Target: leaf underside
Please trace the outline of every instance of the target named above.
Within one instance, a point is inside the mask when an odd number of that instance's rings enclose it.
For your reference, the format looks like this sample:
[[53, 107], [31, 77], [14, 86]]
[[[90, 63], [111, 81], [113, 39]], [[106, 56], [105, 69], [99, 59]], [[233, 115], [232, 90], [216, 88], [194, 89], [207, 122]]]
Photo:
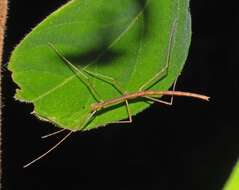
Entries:
[[[48, 17], [29, 33], [15, 49], [12, 54], [8, 67], [12, 74], [13, 79], [19, 87], [16, 93], [16, 99], [34, 104], [34, 114], [38, 117], [53, 123], [62, 128], [73, 130], [81, 130], [81, 124], [90, 112], [90, 106], [97, 101], [86, 85], [49, 46], [49, 41], [73, 64], [80, 69], [85, 68], [90, 71], [114, 78], [126, 92], [136, 92], [146, 82], [156, 74], [162, 70], [166, 63], [172, 26], [176, 23], [175, 35], [173, 39], [169, 66], [167, 75], [150, 89], [168, 90], [182, 70], [187, 56], [191, 38], [191, 20], [189, 12], [189, 0], [76, 0], [72, 0]], [[110, 123], [127, 118], [128, 114], [124, 104], [120, 104], [98, 113], [94, 119], [83, 130], [89, 130]], [[95, 77], [88, 75], [92, 84], [102, 100], [118, 97], [122, 95], [109, 84]], [[129, 107], [133, 116], [146, 108], [151, 104], [141, 100], [131, 101]]]

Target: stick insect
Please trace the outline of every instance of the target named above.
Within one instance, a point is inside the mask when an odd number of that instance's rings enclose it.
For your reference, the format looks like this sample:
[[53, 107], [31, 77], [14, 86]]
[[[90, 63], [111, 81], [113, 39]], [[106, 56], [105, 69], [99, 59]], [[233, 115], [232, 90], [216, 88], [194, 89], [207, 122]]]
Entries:
[[[124, 91], [118, 82], [114, 78], [90, 71], [85, 68], [79, 69], [75, 66], [57, 49], [53, 43], [48, 44], [50, 47], [64, 62], [85, 84], [92, 94], [97, 101], [96, 103], [91, 104], [90, 108], [90, 112], [79, 128], [80, 131], [86, 128], [88, 123], [92, 121], [96, 117], [96, 113], [107, 108], [124, 103], [126, 107], [128, 116], [128, 120], [124, 120], [115, 122], [114, 123], [132, 123], [132, 115], [129, 106], [129, 101], [138, 99], [139, 97], [147, 99], [151, 101], [162, 103], [168, 105], [172, 105], [174, 96], [181, 96], [194, 98], [209, 101], [209, 97], [207, 96], [189, 92], [175, 91], [176, 81], [175, 81], [173, 86], [173, 90], [164, 91], [156, 90], [149, 90], [149, 89], [167, 75], [170, 62], [173, 45], [174, 38], [176, 30], [176, 19], [172, 26], [170, 34], [165, 66], [157, 73], [151, 78], [143, 84], [140, 87], [137, 91], [132, 93], [128, 93]], [[102, 100], [94, 88], [90, 80], [89, 75], [110, 84], [118, 91], [120, 92], [121, 96], [112, 99]], [[25, 168], [44, 157], [56, 148], [71, 135], [75, 131], [70, 131], [55, 145], [46, 152], [29, 163], [23, 166]], [[67, 129], [63, 129], [56, 132], [44, 136], [41, 138], [46, 138], [60, 133]], [[163, 96], [169, 96], [171, 97], [170, 101], [166, 101], [159, 99]]]

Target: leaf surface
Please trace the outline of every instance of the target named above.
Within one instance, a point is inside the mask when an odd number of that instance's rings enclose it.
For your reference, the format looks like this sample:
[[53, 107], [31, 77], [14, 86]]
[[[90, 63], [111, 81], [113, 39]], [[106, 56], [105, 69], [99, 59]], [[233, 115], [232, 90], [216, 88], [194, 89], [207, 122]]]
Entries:
[[233, 169], [229, 178], [226, 183], [224, 188], [222, 189], [225, 190], [238, 190], [239, 188], [239, 161], [238, 161]]
[[[140, 87], [164, 68], [168, 58], [170, 42], [174, 30], [170, 54], [170, 61], [167, 75], [150, 88], [160, 90], [168, 90], [181, 71], [187, 56], [191, 38], [191, 19], [189, 11], [189, 0], [76, 0], [72, 0], [53, 13], [30, 32], [14, 50], [10, 59], [9, 68], [12, 72], [13, 80], [18, 84], [19, 88], [16, 93], [16, 99], [34, 104], [34, 114], [38, 117], [53, 123], [60, 127], [75, 130], [81, 130], [82, 124], [91, 111], [91, 106], [97, 100], [81, 78], [77, 76], [49, 45], [51, 43], [75, 66], [80, 70], [84, 69], [113, 78], [120, 84], [121, 88], [128, 92], [137, 92]], [[88, 130], [116, 121], [124, 119], [128, 117], [125, 105], [120, 104], [98, 113], [93, 121], [88, 124], [84, 130]], [[119, 92], [108, 83], [85, 73], [89, 78], [97, 93], [103, 101], [121, 96]], [[146, 108], [151, 104], [140, 100], [130, 102], [130, 109], [133, 116]]]

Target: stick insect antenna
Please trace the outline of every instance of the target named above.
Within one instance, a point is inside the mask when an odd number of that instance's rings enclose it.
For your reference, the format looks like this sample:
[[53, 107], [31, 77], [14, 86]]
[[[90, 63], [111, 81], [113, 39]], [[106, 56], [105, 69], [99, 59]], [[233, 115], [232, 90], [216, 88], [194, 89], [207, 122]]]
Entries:
[[41, 159], [47, 155], [55, 149], [67, 139], [73, 132], [74, 131], [70, 131], [67, 135], [63, 136], [65, 137], [63, 138], [55, 145], [43, 154], [27, 164], [22, 167], [25, 168], [31, 165], [37, 161]]
[[[37, 161], [41, 159], [47, 155], [55, 149], [65, 141], [74, 131], [71, 131], [65, 135], [60, 141], [47, 151], [46, 152], [35, 159], [27, 164], [22, 167], [25, 168], [31, 165]], [[81, 126], [83, 126], [79, 129], [83, 130], [87, 125], [89, 121], [90, 121], [97, 111], [97, 110], [90, 112], [89, 114], [84, 122]], [[53, 133], [43, 136], [43, 138], [46, 138], [53, 135], [57, 134], [65, 130], [66, 129], [62, 129], [62, 130], [57, 131]]]
[[50, 133], [41, 137], [43, 139], [56, 135], [62, 132], [66, 131], [66, 129], [63, 129], [56, 131], [52, 133]]

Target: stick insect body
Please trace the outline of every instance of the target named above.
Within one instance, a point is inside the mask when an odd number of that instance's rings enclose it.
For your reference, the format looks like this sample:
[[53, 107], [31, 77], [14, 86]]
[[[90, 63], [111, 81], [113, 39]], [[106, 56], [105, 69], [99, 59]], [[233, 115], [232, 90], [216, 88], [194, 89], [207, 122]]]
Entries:
[[[168, 105], [172, 105], [173, 101], [173, 96], [179, 96], [190, 97], [208, 101], [209, 97], [202, 95], [194, 93], [178, 91], [175, 91], [176, 82], [174, 83], [173, 90], [169, 91], [149, 90], [148, 89], [158, 82], [167, 74], [170, 61], [175, 33], [176, 33], [177, 20], [176, 18], [172, 25], [172, 28], [170, 33], [165, 66], [157, 73], [151, 78], [142, 85], [136, 92], [128, 93], [122, 89], [118, 82], [114, 78], [97, 73], [91, 72], [85, 68], [79, 69], [75, 66], [57, 49], [53, 43], [48, 44], [54, 51], [84, 83], [88, 88], [94, 97], [98, 102], [91, 104], [90, 109], [91, 111], [84, 121], [79, 125], [79, 130], [85, 129], [90, 121], [94, 118], [96, 113], [101, 110], [125, 102], [126, 107], [129, 119], [124, 121], [118, 121], [114, 123], [128, 123], [132, 122], [132, 116], [130, 110], [128, 101], [142, 97], [148, 99], [152, 101], [163, 103]], [[106, 100], [102, 100], [92, 85], [88, 76], [92, 76], [110, 84], [116, 89], [120, 92], [121, 96], [114, 98]], [[54, 146], [46, 152], [29, 163], [24, 166], [24, 168], [27, 167], [45, 156], [61, 144], [66, 138], [70, 136], [74, 131], [70, 131], [65, 137]], [[163, 96], [171, 96], [171, 101], [167, 102], [160, 99], [157, 99]], [[57, 134], [65, 130], [66, 129], [61, 130], [44, 136], [44, 138]]]
[[162, 95], [171, 96], [178, 96], [191, 97], [207, 101], [209, 100], [209, 97], [207, 96], [193, 93], [178, 91], [164, 91], [150, 90], [146, 90], [148, 91], [143, 91], [134, 93], [126, 94], [120, 97], [107, 100], [106, 101], [93, 104], [91, 106], [92, 111], [98, 111], [103, 109], [109, 107], [125, 102], [125, 101], [135, 99], [139, 97], [149, 97], [153, 96], [153, 98], [161, 97]]

